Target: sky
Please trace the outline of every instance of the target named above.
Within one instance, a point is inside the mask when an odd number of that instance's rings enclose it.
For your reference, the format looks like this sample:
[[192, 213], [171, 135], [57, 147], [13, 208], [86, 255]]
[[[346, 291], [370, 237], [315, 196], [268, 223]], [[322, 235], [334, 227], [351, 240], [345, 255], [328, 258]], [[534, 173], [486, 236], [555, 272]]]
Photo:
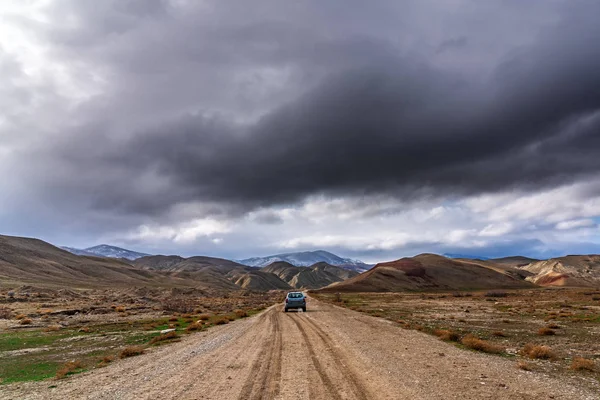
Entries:
[[424, 252], [455, 253], [492, 257], [518, 254], [542, 258], [566, 254], [600, 253], [600, 134], [600, 2], [585, 0], [520, 1], [436, 0], [193, 1], [189, 0], [6, 0], [0, 6], [0, 234], [35, 237], [57, 244], [81, 248], [106, 243], [150, 253], [217, 256], [237, 259], [278, 253], [322, 249], [369, 262], [391, 260]]

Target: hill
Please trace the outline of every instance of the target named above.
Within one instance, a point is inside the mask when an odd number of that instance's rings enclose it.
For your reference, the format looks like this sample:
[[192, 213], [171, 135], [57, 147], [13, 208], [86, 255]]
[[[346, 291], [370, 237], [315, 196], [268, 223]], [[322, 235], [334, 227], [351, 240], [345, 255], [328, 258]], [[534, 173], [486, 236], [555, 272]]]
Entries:
[[381, 292], [407, 291], [488, 289], [532, 287], [532, 284], [509, 274], [503, 273], [472, 261], [468, 262], [448, 258], [433, 254], [422, 254], [414, 257], [378, 264], [370, 270], [355, 277], [320, 290], [325, 291]]
[[279, 261], [271, 264], [261, 269], [262, 271], [271, 273], [277, 276], [292, 287], [298, 289], [314, 289], [323, 287], [359, 275], [354, 271], [350, 271], [337, 266], [333, 266], [323, 262], [315, 264], [309, 267], [298, 267], [286, 262]]
[[75, 255], [38, 239], [7, 236], [0, 235], [0, 277], [4, 285], [25, 284], [47, 285], [81, 287], [114, 286], [172, 286], [185, 285], [184, 281], [173, 279], [169, 279], [158, 273], [137, 268], [121, 260], [97, 257]]
[[527, 280], [541, 286], [557, 286], [600, 287], [600, 255], [572, 255], [543, 261], [533, 262], [521, 268], [533, 274]]
[[343, 258], [332, 253], [322, 250], [313, 251], [290, 253], [280, 254], [264, 257], [255, 257], [238, 261], [242, 264], [255, 267], [264, 267], [275, 262], [285, 262], [295, 266], [308, 267], [321, 262], [359, 272], [363, 272], [369, 269], [372, 265], [366, 264], [359, 260], [355, 260], [347, 258]]

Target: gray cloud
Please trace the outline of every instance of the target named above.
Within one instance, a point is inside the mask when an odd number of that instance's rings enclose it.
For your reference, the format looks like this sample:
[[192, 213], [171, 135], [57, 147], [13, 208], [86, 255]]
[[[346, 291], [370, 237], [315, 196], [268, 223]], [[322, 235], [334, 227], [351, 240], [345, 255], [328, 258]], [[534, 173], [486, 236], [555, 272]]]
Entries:
[[[94, 229], [125, 228], [147, 220], [187, 219], [199, 214], [232, 218], [258, 208], [297, 203], [314, 194], [355, 197], [385, 195], [404, 200], [424, 198], [452, 198], [513, 189], [536, 190], [598, 175], [600, 143], [600, 49], [596, 43], [600, 30], [595, 17], [600, 11], [598, 4], [582, 1], [535, 4], [519, 2], [444, 5], [437, 2], [418, 1], [365, 3], [330, 1], [287, 4], [277, 1], [259, 1], [250, 9], [234, 2], [105, 1], [60, 1], [46, 10], [50, 23], [17, 22], [42, 44], [49, 57], [67, 69], [72, 89], [85, 95], [65, 99], [57, 77], [33, 87], [17, 84], [24, 68], [16, 61], [1, 62], [0, 68], [16, 78], [0, 87], [0, 105], [15, 97], [30, 108], [26, 117], [12, 100], [5, 105], [13, 125], [0, 131], [12, 144], [12, 165], [25, 184], [10, 188], [52, 206], [56, 214], [81, 213], [83, 225], [95, 222]], [[281, 223], [277, 214], [266, 214], [259, 218], [265, 224]]]

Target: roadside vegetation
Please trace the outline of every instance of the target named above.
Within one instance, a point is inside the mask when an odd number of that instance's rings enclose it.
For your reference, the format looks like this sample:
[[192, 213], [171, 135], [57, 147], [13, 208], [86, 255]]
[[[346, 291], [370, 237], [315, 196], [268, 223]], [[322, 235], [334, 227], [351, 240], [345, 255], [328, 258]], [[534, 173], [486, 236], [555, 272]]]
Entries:
[[139, 355], [156, 347], [179, 341], [186, 335], [201, 332], [213, 326], [226, 324], [237, 319], [249, 317], [281, 300], [281, 294], [245, 292], [233, 293], [185, 293], [157, 292], [152, 295], [137, 296], [125, 293], [92, 291], [80, 293], [70, 292], [67, 296], [57, 292], [50, 298], [32, 295], [30, 288], [25, 296], [3, 296], [0, 290], [0, 384], [49, 379], [63, 379], [75, 374], [96, 368], [102, 368], [121, 359]]
[[579, 378], [600, 380], [600, 291], [587, 289], [552, 288], [546, 289], [477, 292], [425, 293], [310, 293], [315, 298], [397, 323], [400, 328], [416, 330], [433, 335], [460, 348], [467, 350], [487, 353], [515, 359], [517, 368], [526, 371], [541, 371], [554, 375], [568, 375]]

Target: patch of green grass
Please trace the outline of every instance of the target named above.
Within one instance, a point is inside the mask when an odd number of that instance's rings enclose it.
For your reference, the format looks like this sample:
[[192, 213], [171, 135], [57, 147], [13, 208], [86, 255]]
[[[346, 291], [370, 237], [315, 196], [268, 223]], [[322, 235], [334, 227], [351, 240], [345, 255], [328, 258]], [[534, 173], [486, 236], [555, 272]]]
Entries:
[[31, 362], [15, 360], [14, 359], [6, 363], [0, 363], [1, 377], [2, 380], [0, 384], [4, 384], [27, 381], [40, 381], [54, 376], [58, 368], [59, 364], [47, 361], [41, 362]]
[[45, 332], [36, 331], [32, 332], [21, 332], [0, 334], [0, 352], [47, 346], [51, 345], [57, 340], [71, 336], [73, 336], [73, 333], [55, 332]]

